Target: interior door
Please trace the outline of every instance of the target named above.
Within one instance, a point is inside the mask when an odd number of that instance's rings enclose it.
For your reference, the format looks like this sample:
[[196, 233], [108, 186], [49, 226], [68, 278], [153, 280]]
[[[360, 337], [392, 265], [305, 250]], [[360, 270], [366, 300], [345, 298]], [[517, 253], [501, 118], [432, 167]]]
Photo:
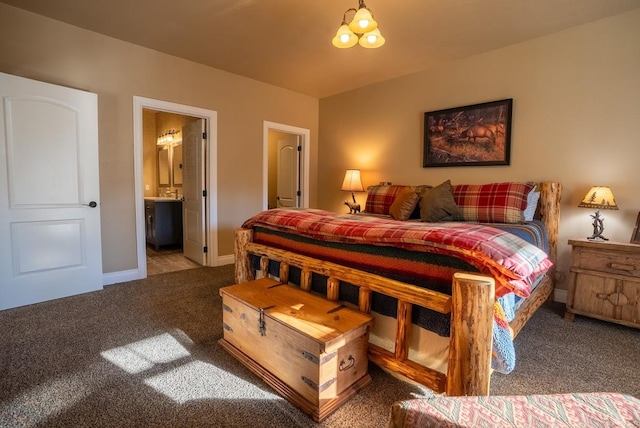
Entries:
[[0, 310], [96, 290], [102, 289], [102, 263], [99, 194], [97, 96], [91, 93], [0, 73]]
[[288, 138], [277, 141], [277, 201], [278, 207], [298, 207], [299, 205], [299, 155], [298, 142], [299, 136], [291, 134]]
[[204, 119], [200, 119], [182, 128], [183, 186], [183, 248], [184, 256], [201, 265], [206, 265], [206, 258], [205, 199], [205, 162], [206, 151], [204, 135], [206, 123]]

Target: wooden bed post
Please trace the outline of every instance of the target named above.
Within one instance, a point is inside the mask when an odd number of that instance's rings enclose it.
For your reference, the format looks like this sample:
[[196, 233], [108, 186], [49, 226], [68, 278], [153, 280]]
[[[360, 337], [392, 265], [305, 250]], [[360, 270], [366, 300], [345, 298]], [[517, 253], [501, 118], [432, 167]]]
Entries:
[[550, 260], [555, 264], [557, 255], [557, 246], [559, 229], [560, 203], [562, 191], [562, 187], [560, 183], [548, 182], [538, 183], [537, 186], [541, 194], [539, 210], [540, 219], [544, 224], [548, 234], [549, 246], [550, 250], [549, 255]]
[[462, 272], [454, 274], [452, 285], [452, 311], [450, 333], [450, 346], [447, 377], [446, 393], [450, 396], [465, 396], [488, 395], [491, 370], [492, 336], [494, 315], [495, 289], [495, 280], [487, 276]]
[[236, 229], [235, 234], [235, 243], [234, 247], [235, 257], [235, 280], [236, 284], [247, 282], [256, 278], [250, 264], [250, 258], [245, 245], [253, 241], [253, 230], [249, 229]]

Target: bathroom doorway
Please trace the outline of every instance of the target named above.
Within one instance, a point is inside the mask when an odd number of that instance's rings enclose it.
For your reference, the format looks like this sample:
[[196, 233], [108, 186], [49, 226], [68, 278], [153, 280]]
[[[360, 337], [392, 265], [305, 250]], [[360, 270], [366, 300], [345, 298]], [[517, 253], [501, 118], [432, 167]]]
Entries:
[[[199, 266], [217, 266], [217, 190], [216, 175], [210, 165], [216, 166], [216, 112], [157, 100], [134, 97], [134, 140], [136, 187], [136, 218], [138, 253], [138, 277], [143, 278], [154, 274], [187, 269]], [[185, 198], [190, 200], [189, 195], [196, 193], [208, 196], [202, 198], [201, 207], [198, 211], [202, 246], [200, 255], [193, 257], [193, 247], [189, 247], [191, 260], [183, 252], [184, 245], [183, 206]], [[185, 148], [183, 139], [191, 137], [182, 133], [196, 124], [200, 125], [202, 142]], [[197, 172], [203, 178], [197, 183], [198, 189], [194, 191], [192, 181], [187, 179], [193, 176], [196, 169], [193, 164], [184, 159], [198, 158], [201, 162]], [[192, 203], [190, 206], [190, 222], [194, 217]], [[188, 231], [193, 231], [192, 222], [187, 225]], [[195, 146], [197, 153], [192, 153]]]
[[[185, 129], [195, 123], [203, 120], [197, 117], [162, 111], [147, 109], [143, 109], [143, 167], [145, 214], [147, 276], [188, 269], [200, 266], [201, 254], [190, 258], [185, 252], [184, 213], [186, 187], [183, 187], [183, 177], [192, 175], [184, 169], [189, 163], [183, 162], [184, 152]], [[197, 217], [203, 217], [200, 211]], [[191, 190], [191, 194], [198, 192]]]

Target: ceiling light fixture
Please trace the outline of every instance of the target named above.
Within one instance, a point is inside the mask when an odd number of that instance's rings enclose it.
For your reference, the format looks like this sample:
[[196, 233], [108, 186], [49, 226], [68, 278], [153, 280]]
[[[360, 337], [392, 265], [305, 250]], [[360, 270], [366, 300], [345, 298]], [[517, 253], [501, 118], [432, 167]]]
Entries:
[[169, 130], [160, 134], [157, 139], [157, 145], [161, 145], [174, 144], [178, 142], [178, 135], [176, 134], [180, 133], [180, 131], [172, 129]]
[[[365, 5], [364, 0], [359, 0], [359, 9], [351, 8], [344, 12], [342, 23], [336, 34], [332, 40], [332, 44], [338, 48], [349, 48], [357, 44], [366, 48], [377, 48], [385, 44], [385, 39], [381, 34], [378, 28], [378, 25], [369, 9]], [[349, 12], [355, 12], [352, 20], [349, 24], [346, 17]]]

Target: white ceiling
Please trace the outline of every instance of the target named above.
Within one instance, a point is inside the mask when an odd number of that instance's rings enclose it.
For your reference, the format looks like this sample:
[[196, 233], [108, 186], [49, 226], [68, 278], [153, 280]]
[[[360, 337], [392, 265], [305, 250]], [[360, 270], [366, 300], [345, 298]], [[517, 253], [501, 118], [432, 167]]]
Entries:
[[312, 96], [322, 98], [373, 83], [435, 67], [439, 64], [525, 41], [640, 7], [640, 0], [366, 0], [366, 4], [373, 14], [387, 43], [381, 48], [370, 50], [358, 46], [348, 49], [336, 49], [330, 43], [340, 24], [345, 10], [359, 6], [356, 0], [5, 0], [1, 2], [109, 36]]

